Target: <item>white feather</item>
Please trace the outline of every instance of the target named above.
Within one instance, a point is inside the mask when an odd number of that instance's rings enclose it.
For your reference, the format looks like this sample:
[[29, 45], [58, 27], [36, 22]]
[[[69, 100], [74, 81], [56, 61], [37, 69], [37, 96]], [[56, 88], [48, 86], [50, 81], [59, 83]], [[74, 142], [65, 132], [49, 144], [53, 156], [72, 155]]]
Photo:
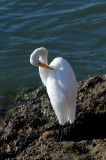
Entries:
[[70, 121], [70, 123], [73, 123], [75, 119], [76, 103], [77, 85], [75, 76], [73, 71], [71, 67], [67, 61], [61, 58], [56, 58], [51, 62], [50, 66], [53, 68], [56, 68], [52, 71], [49, 71], [48, 75], [47, 76], [46, 86], [49, 97], [52, 105], [57, 117], [60, 124], [63, 125], [64, 125], [66, 121]]

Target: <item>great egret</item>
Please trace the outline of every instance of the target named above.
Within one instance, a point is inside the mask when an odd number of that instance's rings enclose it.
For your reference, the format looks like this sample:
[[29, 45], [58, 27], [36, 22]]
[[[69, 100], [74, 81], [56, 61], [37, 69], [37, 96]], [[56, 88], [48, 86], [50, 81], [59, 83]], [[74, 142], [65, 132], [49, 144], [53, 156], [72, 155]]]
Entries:
[[60, 57], [59, 58], [55, 58], [50, 64], [48, 67], [47, 58], [48, 52], [46, 48], [44, 48], [42, 47], [35, 50], [34, 51], [31, 55], [30, 58], [30, 63], [35, 66], [39, 66], [39, 71], [40, 77], [44, 85], [45, 87], [46, 85], [47, 92], [51, 102], [51, 104], [54, 110], [60, 125], [59, 130], [58, 141], [61, 141], [62, 135], [62, 126], [68, 121], [70, 121], [71, 125], [73, 123], [75, 119], [76, 107], [77, 86], [76, 78], [74, 73], [71, 67], [68, 62], [64, 59]]

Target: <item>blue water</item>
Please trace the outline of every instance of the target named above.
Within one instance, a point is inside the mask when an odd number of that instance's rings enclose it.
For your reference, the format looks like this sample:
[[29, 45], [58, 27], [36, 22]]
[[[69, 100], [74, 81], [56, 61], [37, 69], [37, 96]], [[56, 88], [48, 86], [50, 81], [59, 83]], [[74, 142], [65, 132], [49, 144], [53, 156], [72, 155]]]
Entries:
[[106, 0], [100, 0], [89, 1], [79, 0], [81, 1], [76, 0], [72, 1], [68, 0], [67, 2], [62, 0], [60, 1], [57, 0], [53, 1], [49, 0], [43, 1], [40, 0], [36, 1], [29, 0], [31, 1], [19, 0], [15, 1], [1, 0], [0, 3], [0, 93], [1, 97], [7, 92], [11, 92], [21, 85], [29, 85], [34, 82], [36, 87], [41, 86], [41, 81], [38, 72], [38, 68], [33, 67], [29, 62], [29, 57], [33, 50], [37, 48], [42, 46], [47, 48], [49, 52], [48, 61], [50, 62], [56, 57], [62, 56], [64, 58], [69, 61], [74, 70], [78, 81], [84, 80], [92, 76], [97, 75], [101, 75], [106, 74]]

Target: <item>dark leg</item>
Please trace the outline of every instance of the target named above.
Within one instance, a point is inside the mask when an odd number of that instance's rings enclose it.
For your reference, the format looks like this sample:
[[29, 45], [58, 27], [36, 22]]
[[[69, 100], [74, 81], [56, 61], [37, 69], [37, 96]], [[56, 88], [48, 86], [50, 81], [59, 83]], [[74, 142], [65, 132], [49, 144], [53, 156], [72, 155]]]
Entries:
[[63, 131], [63, 125], [60, 125], [59, 123], [59, 130], [57, 138], [57, 142], [61, 142], [62, 141]]

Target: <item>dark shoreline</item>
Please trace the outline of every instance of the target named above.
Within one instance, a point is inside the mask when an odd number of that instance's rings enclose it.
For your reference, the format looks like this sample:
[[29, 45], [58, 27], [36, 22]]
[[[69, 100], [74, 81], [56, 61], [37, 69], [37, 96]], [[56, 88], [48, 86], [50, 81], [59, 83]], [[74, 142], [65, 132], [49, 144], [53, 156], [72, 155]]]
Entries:
[[15, 98], [14, 108], [9, 110], [7, 115], [2, 119], [0, 121], [0, 159], [2, 160], [6, 159], [11, 160], [21, 159], [30, 160], [28, 159], [35, 160], [33, 159], [42, 160], [54, 160], [58, 159], [69, 160], [105, 160], [106, 156], [105, 149], [106, 151], [106, 137], [105, 128], [106, 106], [106, 75], [102, 76], [96, 76], [84, 81], [79, 82], [78, 86], [77, 107], [76, 120], [71, 126], [68, 122], [64, 127], [64, 131], [63, 142], [56, 142], [56, 138], [58, 129], [58, 122], [50, 103], [49, 99], [47, 95], [44, 87], [40, 87], [39, 89], [35, 90], [35, 88], [30, 88], [30, 87], [23, 91], [19, 92]]
[[[27, 101], [29, 98], [29, 100], [35, 98], [36, 98], [37, 94], [38, 96], [40, 91], [40, 93], [44, 90], [46, 93], [46, 89], [42, 86], [41, 86], [36, 89], [35, 84], [32, 84], [28, 86], [21, 86], [19, 87], [15, 90], [10, 92], [10, 91], [5, 93], [0, 100], [0, 119], [6, 115], [10, 109], [14, 107], [19, 101]], [[26, 95], [28, 96], [25, 96]]]

